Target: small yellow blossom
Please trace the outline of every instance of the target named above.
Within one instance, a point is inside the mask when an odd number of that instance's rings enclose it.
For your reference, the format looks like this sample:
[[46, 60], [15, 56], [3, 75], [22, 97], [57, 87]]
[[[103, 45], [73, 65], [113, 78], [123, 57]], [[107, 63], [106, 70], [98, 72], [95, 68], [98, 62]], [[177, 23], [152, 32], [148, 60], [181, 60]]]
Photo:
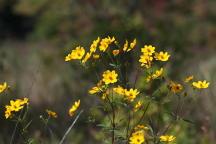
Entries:
[[105, 52], [108, 47], [111, 43], [115, 41], [115, 39], [113, 36], [112, 38], [108, 37], [103, 39], [102, 39], [100, 43], [100, 46], [99, 47], [100, 51]]
[[132, 50], [135, 46], [137, 41], [136, 40], [135, 38], [133, 41], [133, 42], [130, 43], [130, 47], [129, 48], [127, 51], [128, 52]]
[[28, 98], [23, 98], [25, 99], [17, 99], [14, 101], [15, 100], [10, 100], [10, 105], [6, 105], [5, 108], [6, 108], [5, 115], [6, 119], [10, 117], [11, 116], [13, 111], [17, 112], [24, 108], [24, 104], [28, 104]]
[[125, 90], [125, 100], [129, 100], [129, 101], [133, 102], [136, 97], [140, 92], [136, 89], [132, 89], [132, 88], [129, 90]]
[[136, 130], [140, 129], [144, 130], [148, 130], [150, 129], [146, 126], [142, 125], [138, 125], [133, 129]]
[[163, 142], [171, 142], [177, 137], [171, 136], [160, 136], [160, 141]]
[[130, 140], [129, 144], [143, 144], [145, 141], [145, 139], [143, 131], [137, 131], [131, 134], [133, 135], [128, 139]]
[[58, 116], [56, 112], [46, 109], [47, 110], [45, 110], [48, 115], [54, 118], [57, 118]]
[[162, 52], [158, 53], [155, 53], [154, 59], [155, 58], [157, 60], [164, 61], [168, 61], [168, 60], [170, 56], [167, 52]]
[[142, 52], [146, 55], [152, 55], [155, 51], [155, 47], [154, 47], [151, 45], [145, 45], [144, 48], [141, 48], [141, 52]]
[[86, 62], [91, 56], [91, 54], [89, 53], [87, 53], [82, 61], [82, 63], [86, 63]]
[[207, 88], [208, 87], [210, 83], [208, 82], [207, 84], [206, 80], [202, 81], [194, 82], [191, 84], [195, 87], [200, 89], [201, 88]]
[[123, 50], [124, 52], [127, 51], [128, 47], [128, 41], [126, 39], [125, 45], [124, 43]]
[[99, 43], [100, 39], [98, 36], [98, 39], [93, 41], [93, 42], [90, 47], [90, 51], [91, 53], [96, 52], [98, 43]]
[[72, 105], [72, 106], [69, 110], [69, 116], [73, 116], [75, 112], [79, 106], [80, 104], [80, 100], [76, 101], [75, 101], [74, 105]]
[[193, 81], [194, 76], [193, 75], [188, 77], [183, 81], [187, 83], [191, 81], [192, 79]]
[[121, 95], [125, 95], [125, 89], [122, 87], [118, 85], [119, 86], [112, 89], [117, 93]]
[[153, 60], [153, 57], [152, 57], [148, 55], [141, 55], [139, 61], [140, 63], [141, 61], [141, 66], [145, 66], [146, 68], [150, 68]]
[[136, 44], [136, 39], [134, 39], [132, 43], [131, 41], [129, 48], [128, 45], [128, 41], [126, 39], [125, 45], [124, 43], [123, 50], [124, 52], [128, 52], [132, 50]]
[[170, 85], [169, 85], [172, 92], [176, 93], [180, 92], [183, 88], [183, 86], [182, 85], [177, 83], [171, 82]]
[[146, 82], [150, 82], [152, 79], [152, 77], [150, 75], [146, 77]]
[[3, 85], [0, 84], [0, 93], [2, 93], [7, 87], [7, 83], [5, 81]]
[[93, 59], [97, 59], [100, 58], [100, 55], [97, 54], [93, 54]]
[[153, 79], [155, 79], [161, 76], [163, 72], [163, 68], [161, 68], [161, 69], [156, 71], [152, 76]]
[[117, 77], [118, 75], [115, 71], [115, 70], [112, 71], [108, 70], [104, 72], [103, 75], [103, 83], [104, 81], [107, 86], [108, 84], [117, 82]]
[[134, 109], [135, 112], [139, 110], [139, 109], [142, 105], [142, 103], [143, 102], [139, 101], [135, 104]]
[[78, 48], [77, 46], [75, 50], [71, 50], [73, 51], [65, 57], [65, 61], [69, 61], [73, 59], [82, 59], [82, 57], [83, 57], [85, 53], [85, 49], [82, 47], [78, 46]]
[[113, 50], [113, 54], [114, 56], [118, 55], [120, 51], [117, 49], [115, 50]]
[[89, 94], [94, 94], [100, 92], [102, 90], [98, 87], [93, 87], [90, 91], [89, 89]]

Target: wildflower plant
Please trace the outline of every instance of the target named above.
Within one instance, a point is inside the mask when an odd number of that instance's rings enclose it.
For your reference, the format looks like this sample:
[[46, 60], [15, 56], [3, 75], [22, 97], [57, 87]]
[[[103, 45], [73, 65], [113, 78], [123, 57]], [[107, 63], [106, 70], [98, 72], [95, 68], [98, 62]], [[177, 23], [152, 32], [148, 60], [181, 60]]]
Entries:
[[[206, 88], [209, 86], [209, 82], [203, 81], [193, 82], [195, 76], [191, 76], [179, 82], [174, 82], [167, 76], [165, 64], [170, 60], [171, 56], [170, 52], [163, 51], [159, 51], [159, 49], [151, 45], [144, 45], [140, 50], [140, 55], [136, 62], [140, 65], [135, 68], [136, 73], [132, 79], [129, 73], [134, 68], [128, 58], [129, 56], [133, 56], [134, 48], [138, 49], [136, 39], [130, 41], [126, 40], [124, 43], [120, 43], [115, 37], [108, 37], [102, 38], [98, 38], [92, 42], [88, 49], [79, 46], [65, 57], [65, 61], [70, 62], [76, 60], [83, 66], [85, 70], [92, 69], [94, 72], [97, 83], [88, 91], [89, 95], [94, 95], [101, 99], [100, 107], [105, 113], [104, 118], [98, 126], [100, 126], [104, 133], [104, 138], [103, 136], [104, 143], [113, 144], [157, 144], [161, 143], [174, 144], [178, 137], [173, 135], [171, 129], [182, 119], [180, 116], [181, 108], [184, 104], [181, 100], [185, 95], [186, 91], [185, 87]], [[149, 115], [149, 109], [153, 109], [155, 107], [159, 110], [154, 113], [162, 113], [165, 108], [164, 104], [157, 103], [156, 99], [158, 95], [163, 95], [161, 86], [167, 95], [163, 97], [169, 97], [169, 95], [177, 98], [178, 104], [174, 111], [172, 109], [168, 110], [170, 121], [167, 123], [163, 122], [159, 123], [160, 125], [156, 127], [153, 120], [156, 118], [155, 114]], [[161, 85], [158, 87], [154, 87], [154, 82], [158, 82]], [[76, 57], [80, 54], [79, 58]], [[93, 73], [91, 73], [91, 74], [93, 78]], [[144, 85], [148, 87], [143, 87]]]

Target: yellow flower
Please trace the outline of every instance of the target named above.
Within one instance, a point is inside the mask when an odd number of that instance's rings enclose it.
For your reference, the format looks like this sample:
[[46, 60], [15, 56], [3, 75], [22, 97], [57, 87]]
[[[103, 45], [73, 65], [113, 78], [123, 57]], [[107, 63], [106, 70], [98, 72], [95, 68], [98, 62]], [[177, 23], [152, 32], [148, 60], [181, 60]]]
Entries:
[[154, 47], [151, 45], [145, 45], [144, 48], [141, 48], [141, 52], [142, 52], [146, 55], [152, 55], [155, 51], [155, 47]]
[[57, 118], [58, 116], [56, 112], [46, 109], [47, 110], [45, 110], [48, 115], [54, 118]]
[[87, 53], [82, 61], [82, 63], [85, 63], [91, 56], [91, 54], [89, 53]]
[[83, 57], [85, 53], [85, 49], [82, 47], [78, 46], [78, 48], [77, 46], [75, 50], [71, 50], [73, 51], [65, 57], [65, 61], [69, 61], [73, 59], [82, 59], [82, 57]]
[[150, 129], [146, 126], [142, 125], [138, 125], [133, 129], [136, 130], [140, 129], [144, 130], [148, 130]]
[[105, 52], [108, 47], [111, 43], [115, 41], [115, 39], [113, 36], [112, 38], [108, 37], [103, 39], [102, 39], [100, 43], [100, 46], [99, 47], [100, 51]]
[[99, 36], [98, 39], [93, 41], [93, 42], [90, 47], [90, 51], [91, 53], [96, 52], [97, 46], [100, 40]]
[[98, 59], [100, 56], [96, 54], [94, 54], [93, 57], [94, 59]]
[[17, 112], [23, 108], [24, 106], [24, 104], [28, 104], [28, 98], [23, 98], [25, 99], [17, 99], [14, 101], [15, 100], [10, 100], [10, 105], [6, 105], [5, 108], [6, 108], [5, 115], [6, 119], [10, 117], [11, 116], [13, 111]]
[[128, 47], [128, 41], [126, 39], [125, 45], [124, 43], [123, 50], [124, 52], [128, 52], [132, 50], [136, 44], [136, 39], [134, 39], [133, 42], [130, 43], [130, 47]]
[[133, 42], [130, 43], [130, 48], [126, 51], [129, 52], [130, 51], [135, 47], [136, 43], [136, 39], [134, 39]]
[[143, 102], [139, 101], [135, 104], [134, 109], [135, 112], [139, 110], [139, 109], [142, 105], [142, 103]]
[[129, 101], [133, 102], [136, 97], [140, 92], [136, 89], [132, 89], [132, 88], [128, 91], [129, 90], [125, 90], [125, 100], [129, 100]]
[[118, 85], [119, 86], [112, 89], [117, 93], [121, 95], [125, 95], [125, 89]]
[[202, 83], [202, 81], [194, 82], [192, 84], [193, 86], [200, 89], [201, 88], [207, 88], [208, 87], [210, 83], [209, 82], [207, 83], [205, 79]]
[[153, 57], [152, 57], [148, 55], [141, 55], [139, 61], [140, 63], [141, 61], [141, 66], [145, 66], [146, 68], [150, 68], [153, 60]]
[[115, 71], [115, 70], [112, 71], [108, 70], [104, 72], [103, 75], [103, 83], [104, 81], [107, 86], [108, 84], [117, 82], [117, 77], [118, 75]]
[[125, 45], [124, 43], [123, 50], [124, 52], [127, 51], [128, 47], [128, 41], [126, 39]]
[[180, 92], [183, 88], [183, 86], [182, 85], [177, 83], [171, 82], [170, 84], [170, 88], [172, 92], [176, 93]]
[[100, 92], [102, 90], [98, 87], [93, 87], [90, 91], [89, 89], [89, 94], [94, 94]]
[[69, 110], [69, 116], [73, 116], [75, 112], [79, 106], [80, 104], [80, 100], [76, 101], [75, 101], [74, 105], [72, 105], [72, 106]]
[[19, 100], [14, 101], [12, 100], [10, 101], [11, 109], [10, 107], [11, 111], [16, 111], [16, 112], [23, 108], [23, 104], [22, 106]]
[[193, 81], [194, 76], [193, 75], [188, 77], [183, 81], [187, 83], [191, 81], [192, 79]]
[[171, 142], [177, 137], [171, 136], [160, 136], [160, 141], [165, 142]]
[[146, 79], [147, 82], [149, 82], [153, 79], [152, 78], [151, 76], [147, 76]]
[[163, 68], [161, 68], [161, 69], [156, 71], [152, 76], [153, 79], [155, 79], [162, 75], [163, 72]]
[[143, 131], [137, 131], [131, 134], [133, 135], [129, 138], [130, 142], [129, 144], [141, 144], [145, 142], [145, 140], [144, 136]]
[[116, 49], [117, 50], [113, 50], [113, 54], [114, 56], [118, 55], [120, 51]]
[[170, 56], [167, 52], [162, 52], [158, 53], [155, 53], [154, 59], [155, 58], [157, 60], [164, 61], [168, 61], [168, 60]]
[[3, 85], [0, 84], [0, 93], [2, 93], [7, 87], [7, 83], [5, 81]]

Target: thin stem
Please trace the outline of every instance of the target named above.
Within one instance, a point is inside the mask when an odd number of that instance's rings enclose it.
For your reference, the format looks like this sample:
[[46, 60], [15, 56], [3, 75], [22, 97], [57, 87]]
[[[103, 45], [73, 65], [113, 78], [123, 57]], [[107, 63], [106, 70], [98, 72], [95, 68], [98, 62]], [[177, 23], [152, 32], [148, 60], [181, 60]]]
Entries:
[[59, 144], [63, 144], [64, 141], [66, 137], [69, 133], [73, 127], [80, 116], [83, 112], [83, 111], [82, 109], [76, 117], [72, 124], [70, 126], [65, 133], [61, 140]]

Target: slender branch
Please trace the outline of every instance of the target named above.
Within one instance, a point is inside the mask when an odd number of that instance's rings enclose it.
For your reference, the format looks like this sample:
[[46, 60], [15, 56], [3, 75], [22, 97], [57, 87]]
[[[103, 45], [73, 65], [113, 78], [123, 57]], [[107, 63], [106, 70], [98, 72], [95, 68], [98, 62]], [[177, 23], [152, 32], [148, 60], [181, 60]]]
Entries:
[[80, 116], [83, 112], [83, 111], [82, 109], [76, 117], [72, 124], [70, 126], [65, 133], [61, 140], [59, 144], [63, 144], [64, 141], [66, 137], [69, 133], [73, 127]]

